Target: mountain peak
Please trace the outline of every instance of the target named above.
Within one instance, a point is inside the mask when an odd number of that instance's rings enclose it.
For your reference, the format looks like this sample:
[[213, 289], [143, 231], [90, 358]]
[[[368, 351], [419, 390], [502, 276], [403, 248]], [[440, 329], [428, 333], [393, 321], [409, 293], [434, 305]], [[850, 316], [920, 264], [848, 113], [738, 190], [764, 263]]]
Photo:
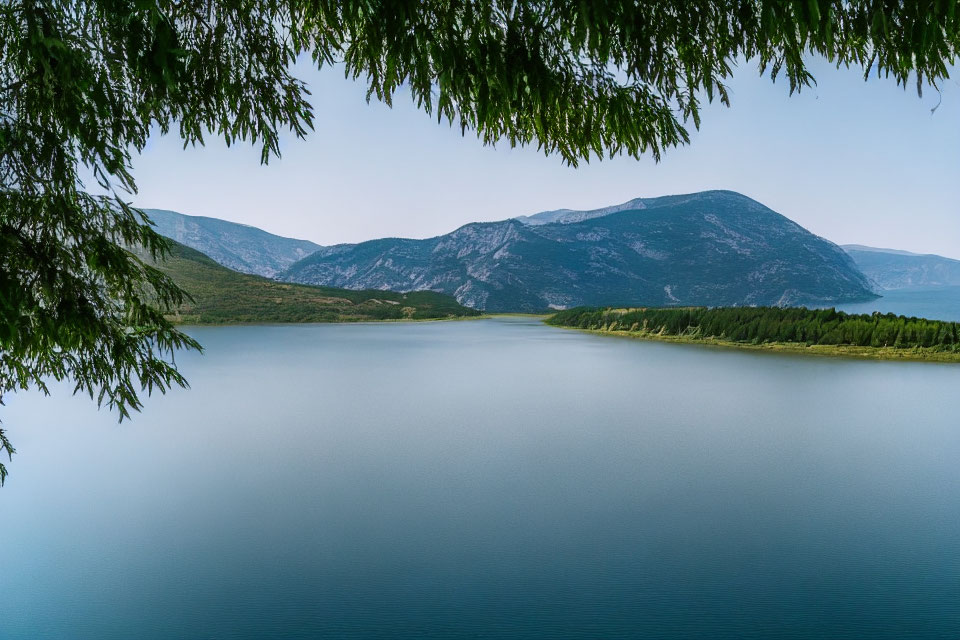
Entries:
[[819, 305], [873, 298], [870, 284], [843, 250], [746, 196], [727, 190], [653, 198], [638, 198], [610, 207], [588, 211], [556, 210], [524, 218], [465, 225], [452, 233], [424, 240], [378, 240], [361, 243], [334, 254], [320, 251], [291, 266], [280, 278], [290, 281], [352, 288], [373, 288], [403, 291], [427, 289], [453, 294], [462, 304], [491, 311], [538, 311], [582, 305]]

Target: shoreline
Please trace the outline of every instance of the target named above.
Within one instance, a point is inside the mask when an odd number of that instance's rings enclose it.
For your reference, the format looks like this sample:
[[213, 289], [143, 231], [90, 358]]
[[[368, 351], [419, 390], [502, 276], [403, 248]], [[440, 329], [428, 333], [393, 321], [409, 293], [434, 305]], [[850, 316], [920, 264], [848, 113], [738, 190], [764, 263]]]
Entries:
[[848, 345], [810, 345], [795, 343], [774, 342], [757, 344], [736, 342], [712, 338], [694, 338], [679, 336], [657, 334], [649, 332], [592, 329], [555, 325], [547, 325], [558, 328], [612, 337], [626, 338], [654, 342], [694, 345], [724, 349], [750, 351], [772, 354], [780, 354], [882, 361], [900, 361], [955, 364], [960, 363], [960, 353], [955, 353], [940, 351], [918, 351], [914, 349], [898, 349], [891, 347], [864, 347]]
[[864, 347], [849, 345], [809, 345], [797, 343], [771, 342], [757, 344], [730, 341], [714, 338], [695, 338], [638, 331], [591, 329], [550, 324], [543, 322], [553, 314], [515, 313], [486, 313], [474, 316], [457, 316], [437, 318], [403, 318], [376, 320], [355, 320], [288, 322], [255, 321], [249, 322], [233, 321], [200, 323], [187, 321], [174, 323], [178, 327], [279, 326], [320, 325], [363, 325], [450, 322], [483, 320], [501, 317], [522, 317], [541, 320], [545, 326], [602, 336], [656, 342], [691, 345], [719, 349], [759, 352], [764, 353], [864, 360], [938, 363], [943, 364], [960, 364], [960, 352], [928, 351], [887, 347]]
[[553, 315], [548, 313], [541, 314], [531, 313], [484, 313], [477, 315], [453, 316], [431, 318], [393, 318], [378, 320], [367, 319], [324, 321], [235, 321], [213, 322], [198, 322], [168, 317], [177, 327], [216, 327], [239, 326], [282, 326], [305, 325], [331, 325], [336, 324], [343, 325], [366, 324], [417, 323], [471, 321], [497, 318], [502, 317], [519, 317], [545, 319]]
[[287, 326], [310, 325], [342, 325], [375, 324], [418, 323], [465, 321], [483, 319], [493, 317], [490, 315], [480, 315], [476, 316], [456, 316], [432, 318], [397, 318], [377, 320], [368, 319], [323, 321], [235, 321], [213, 322], [200, 322], [185, 320], [170, 319], [176, 327], [219, 327], [242, 326]]

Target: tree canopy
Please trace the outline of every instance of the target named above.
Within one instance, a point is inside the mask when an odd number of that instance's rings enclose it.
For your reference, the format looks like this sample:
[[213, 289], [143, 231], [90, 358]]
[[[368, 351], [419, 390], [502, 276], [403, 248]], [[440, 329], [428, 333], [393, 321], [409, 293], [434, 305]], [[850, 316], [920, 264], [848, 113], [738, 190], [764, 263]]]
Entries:
[[[309, 54], [320, 67], [339, 63], [347, 75], [367, 83], [370, 97], [390, 103], [400, 87], [408, 87], [414, 101], [429, 115], [477, 135], [485, 144], [533, 145], [570, 163], [615, 154], [660, 156], [666, 149], [689, 141], [688, 126], [699, 127], [702, 101], [730, 102], [725, 84], [738, 64], [758, 64], [761, 75], [786, 76], [791, 93], [814, 82], [806, 66], [811, 54], [921, 88], [947, 78], [960, 44], [957, 0], [889, 1], [654, 0], [649, 2], [474, 1], [188, 0], [10, 0], [0, 4], [0, 396], [57, 378], [118, 411], [121, 418], [140, 406], [139, 393], [187, 383], [176, 369], [175, 350], [200, 346], [170, 323], [164, 313], [182, 302], [185, 292], [130, 248], [140, 247], [160, 259], [168, 245], [129, 202], [136, 189], [131, 163], [151, 135], [176, 131], [187, 144], [204, 143], [205, 136], [260, 145], [264, 163], [279, 152], [278, 138], [284, 130], [302, 138], [314, 125], [307, 87], [290, 72], [296, 58]], [[14, 451], [0, 429], [0, 453]], [[92, 191], [80, 177], [99, 183]]]
[[960, 353], [960, 323], [884, 314], [849, 314], [831, 309], [748, 307], [708, 308], [698, 307], [672, 308], [601, 309], [582, 307], [558, 312], [546, 321], [550, 324], [591, 330], [622, 331], [651, 335], [679, 336], [694, 339], [718, 339], [725, 342], [758, 344], [773, 343], [890, 348], [898, 350], [917, 350], [936, 353]]

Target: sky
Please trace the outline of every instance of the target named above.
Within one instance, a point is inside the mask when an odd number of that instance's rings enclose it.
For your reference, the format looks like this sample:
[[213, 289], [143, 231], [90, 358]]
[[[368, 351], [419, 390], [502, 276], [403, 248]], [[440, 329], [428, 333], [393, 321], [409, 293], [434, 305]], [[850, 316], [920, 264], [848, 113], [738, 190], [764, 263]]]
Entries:
[[621, 157], [568, 167], [559, 156], [546, 156], [534, 148], [484, 147], [471, 131], [465, 135], [418, 110], [405, 94], [395, 97], [393, 109], [375, 100], [367, 105], [364, 84], [345, 79], [341, 67], [318, 69], [298, 64], [297, 75], [311, 86], [316, 128], [305, 140], [284, 137], [281, 157], [262, 167], [259, 149], [250, 146], [228, 147], [213, 138], [203, 147], [185, 149], [176, 135], [153, 136], [134, 166], [140, 192], [132, 199], [137, 206], [168, 209], [249, 224], [280, 235], [308, 239], [323, 245], [385, 237], [425, 238], [446, 233], [468, 222], [497, 220], [559, 208], [591, 209], [645, 197], [727, 188], [750, 196], [828, 240], [960, 257], [960, 74], [918, 97], [915, 88], [905, 90], [890, 79], [872, 77], [865, 83], [861, 71], [841, 69], [816, 61], [811, 65], [818, 84], [791, 97], [787, 83], [759, 76], [755, 64], [741, 63], [730, 83], [732, 108], [716, 104], [705, 107], [700, 131], [693, 131], [691, 144], [666, 151], [661, 162]]

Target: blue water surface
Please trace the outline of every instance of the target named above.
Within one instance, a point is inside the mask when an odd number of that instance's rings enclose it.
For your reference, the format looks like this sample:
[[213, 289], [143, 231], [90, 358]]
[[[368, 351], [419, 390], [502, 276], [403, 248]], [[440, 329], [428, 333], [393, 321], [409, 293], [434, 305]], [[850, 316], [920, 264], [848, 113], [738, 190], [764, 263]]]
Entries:
[[63, 387], [6, 398], [3, 422], [18, 450], [0, 497], [0, 639], [59, 639], [459, 637], [594, 638], [955, 638], [960, 636], [960, 365], [797, 357], [608, 338], [548, 327], [531, 318], [459, 322], [371, 325], [257, 326], [190, 329], [207, 351], [180, 359], [193, 388], [150, 399], [142, 415], [124, 423]]

